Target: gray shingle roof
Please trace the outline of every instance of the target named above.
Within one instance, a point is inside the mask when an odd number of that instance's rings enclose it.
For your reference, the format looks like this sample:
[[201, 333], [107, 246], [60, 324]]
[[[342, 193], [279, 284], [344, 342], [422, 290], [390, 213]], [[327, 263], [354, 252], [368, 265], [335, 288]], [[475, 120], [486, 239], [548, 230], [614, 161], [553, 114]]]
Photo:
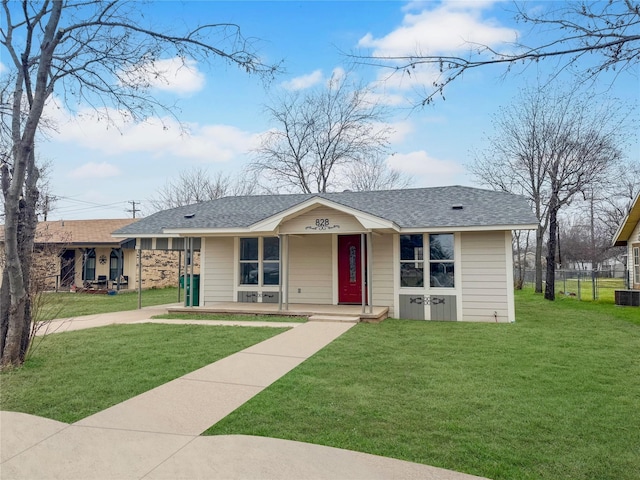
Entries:
[[[227, 197], [159, 212], [118, 230], [113, 234], [129, 236], [162, 234], [164, 229], [208, 229], [247, 228], [255, 223], [287, 210], [315, 197], [320, 197], [344, 206], [393, 222], [402, 228], [483, 227], [502, 225], [529, 225], [538, 224], [525, 197], [507, 193], [460, 186], [362, 192], [347, 192], [315, 194], [270, 195]], [[463, 205], [461, 210], [451, 209], [455, 205]]]

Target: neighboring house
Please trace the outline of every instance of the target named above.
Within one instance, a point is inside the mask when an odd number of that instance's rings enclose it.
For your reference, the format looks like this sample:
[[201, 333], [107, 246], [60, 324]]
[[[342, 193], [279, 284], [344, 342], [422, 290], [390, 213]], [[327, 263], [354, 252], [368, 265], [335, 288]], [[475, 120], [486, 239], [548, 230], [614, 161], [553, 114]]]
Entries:
[[513, 322], [515, 318], [513, 288], [512, 229], [536, 229], [537, 221], [524, 197], [501, 192], [454, 186], [388, 191], [229, 197], [159, 212], [114, 232], [114, 236], [146, 240], [150, 243], [184, 241], [184, 237], [196, 239], [201, 252], [200, 307], [212, 307], [221, 302], [249, 302], [278, 303], [283, 311], [291, 304], [339, 305], [350, 304], [388, 307], [389, 316], [415, 319]]
[[603, 260], [600, 262], [598, 270], [600, 277], [619, 278], [625, 278], [626, 272], [626, 265], [619, 259], [620, 255], [616, 255]]
[[628, 284], [631, 289], [640, 290], [640, 193], [635, 199], [628, 214], [618, 229], [614, 237], [613, 242], [613, 246], [623, 246], [627, 247], [627, 256]]
[[[100, 219], [96, 220], [76, 220], [44, 221], [38, 223], [35, 238], [34, 272], [33, 279], [39, 283], [41, 289], [113, 288], [132, 289], [137, 287], [138, 277], [138, 257], [135, 248], [135, 240], [113, 238], [112, 232], [133, 223], [137, 219]], [[161, 287], [178, 284], [179, 252], [142, 250], [141, 254], [142, 260], [142, 288]], [[3, 229], [2, 229], [0, 240], [3, 248]]]

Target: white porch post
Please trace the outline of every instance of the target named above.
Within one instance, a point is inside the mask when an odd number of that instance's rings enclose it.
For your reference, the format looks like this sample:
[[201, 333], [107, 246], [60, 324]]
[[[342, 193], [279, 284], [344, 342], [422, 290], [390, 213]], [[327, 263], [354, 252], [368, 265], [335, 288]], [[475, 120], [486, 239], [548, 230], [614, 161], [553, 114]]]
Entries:
[[373, 241], [372, 232], [367, 232], [367, 247], [366, 251], [367, 265], [367, 291], [368, 293], [367, 302], [369, 306], [369, 313], [373, 313], [373, 287], [372, 282], [373, 274], [372, 276], [373, 254]]
[[366, 313], [365, 307], [366, 305], [366, 279], [365, 281], [366, 273], [366, 254], [365, 250], [366, 246], [366, 234], [362, 232], [360, 236], [361, 238], [361, 287], [362, 309], [362, 314]]
[[286, 297], [285, 310], [289, 310], [289, 262], [290, 256], [289, 252], [290, 248], [290, 244], [289, 242], [290, 236], [285, 234], [286, 243], [285, 254], [286, 259], [285, 263], [286, 269], [285, 282], [285, 295]]
[[190, 270], [190, 279], [189, 284], [190, 290], [189, 288], [190, 293], [189, 298], [190, 307], [194, 306], [193, 294], [194, 290], [194, 267], [193, 262], [194, 248], [193, 250], [194, 244], [194, 239], [191, 237], [189, 237], [189, 250], [190, 254], [189, 258]]
[[142, 301], [141, 297], [142, 293], [142, 247], [141, 243], [137, 245], [138, 249], [137, 253], [138, 253], [138, 289], [138, 309], [142, 309]]
[[187, 284], [188, 262], [188, 238], [184, 237], [184, 268], [183, 277], [184, 299], [184, 306], [188, 308]]
[[283, 243], [283, 235], [278, 234], [279, 242], [279, 260], [280, 264], [279, 271], [279, 305], [278, 307], [279, 311], [282, 311], [283, 301]]

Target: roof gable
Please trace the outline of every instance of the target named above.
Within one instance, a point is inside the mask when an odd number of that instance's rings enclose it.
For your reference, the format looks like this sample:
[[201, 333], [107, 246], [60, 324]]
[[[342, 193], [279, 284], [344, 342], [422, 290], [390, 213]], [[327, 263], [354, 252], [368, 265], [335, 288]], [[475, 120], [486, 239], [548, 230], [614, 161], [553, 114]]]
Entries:
[[614, 237], [613, 244], [615, 246], [625, 246], [630, 238], [635, 228], [640, 221], [640, 192], [634, 200], [634, 201], [628, 214], [619, 227]]
[[365, 228], [369, 229], [390, 228], [394, 228], [393, 222], [365, 213], [361, 211], [335, 202], [329, 199], [318, 196], [314, 196], [284, 211], [280, 212], [254, 224], [250, 228], [251, 231], [273, 231], [285, 222], [317, 209], [320, 207], [325, 207], [352, 216]]

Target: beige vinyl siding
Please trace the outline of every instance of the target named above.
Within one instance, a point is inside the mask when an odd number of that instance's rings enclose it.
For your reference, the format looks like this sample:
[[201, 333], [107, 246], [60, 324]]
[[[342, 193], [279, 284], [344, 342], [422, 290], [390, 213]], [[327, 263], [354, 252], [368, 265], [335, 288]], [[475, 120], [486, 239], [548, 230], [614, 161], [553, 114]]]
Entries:
[[640, 289], [640, 279], [635, 278], [634, 269], [634, 262], [633, 249], [636, 247], [640, 247], [640, 222], [638, 222], [635, 227], [630, 236], [627, 243], [628, 247], [627, 267], [629, 278], [629, 285], [634, 289]]
[[138, 273], [137, 268], [137, 251], [134, 249], [127, 249], [122, 251], [124, 252], [123, 259], [123, 275], [126, 275], [128, 278], [128, 284], [126, 288], [131, 289], [137, 288], [137, 284], [138, 280], [137, 277]]
[[372, 256], [373, 268], [373, 274], [372, 278], [373, 290], [373, 304], [377, 306], [389, 306], [389, 316], [394, 316], [393, 308], [394, 304], [394, 278], [393, 273], [394, 269], [393, 252], [393, 234], [387, 234], [385, 235], [373, 235], [372, 240], [373, 258]]
[[[318, 207], [283, 223], [279, 229], [279, 233], [298, 233], [302, 234], [309, 233], [351, 233], [363, 231], [363, 226], [351, 215], [326, 207]], [[328, 224], [322, 228], [316, 227], [316, 219], [328, 220]]]
[[505, 249], [505, 232], [498, 231], [496, 232], [462, 232], [461, 237], [461, 268], [463, 321], [495, 321], [494, 312], [498, 314], [498, 322], [508, 322], [508, 288], [512, 288], [507, 282], [507, 261]]
[[332, 235], [306, 235], [289, 237], [289, 276], [289, 303], [305, 303], [332, 304], [333, 297], [332, 284], [333, 267], [332, 262]]
[[200, 304], [205, 305], [215, 302], [225, 302], [234, 301], [233, 295], [234, 289], [234, 239], [230, 237], [220, 237], [218, 238], [203, 238], [202, 251], [203, 256], [206, 256], [206, 261], [204, 275], [206, 282], [201, 285], [201, 300]]

